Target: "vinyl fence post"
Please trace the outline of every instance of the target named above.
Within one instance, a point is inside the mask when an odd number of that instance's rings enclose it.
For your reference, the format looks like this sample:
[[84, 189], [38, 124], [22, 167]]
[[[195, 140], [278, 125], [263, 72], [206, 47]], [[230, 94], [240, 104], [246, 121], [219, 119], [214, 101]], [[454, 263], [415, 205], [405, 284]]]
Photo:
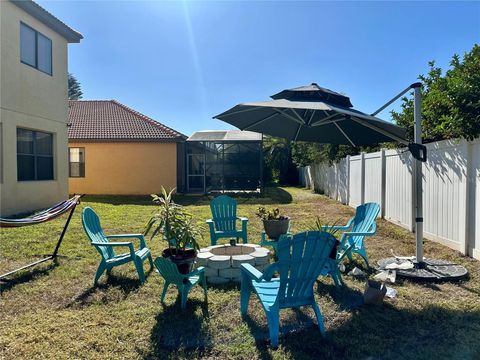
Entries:
[[363, 151], [361, 154], [361, 204], [362, 206], [365, 202], [365, 154]]
[[380, 209], [381, 207], [380, 215], [382, 219], [384, 218], [385, 214], [385, 210], [386, 190], [386, 160], [385, 151], [383, 148], [380, 152], [381, 160], [381, 200]]
[[346, 180], [345, 178], [346, 184], [346, 205], [348, 205], [350, 201], [349, 196], [350, 198], [350, 159], [350, 155], [347, 155], [346, 158]]

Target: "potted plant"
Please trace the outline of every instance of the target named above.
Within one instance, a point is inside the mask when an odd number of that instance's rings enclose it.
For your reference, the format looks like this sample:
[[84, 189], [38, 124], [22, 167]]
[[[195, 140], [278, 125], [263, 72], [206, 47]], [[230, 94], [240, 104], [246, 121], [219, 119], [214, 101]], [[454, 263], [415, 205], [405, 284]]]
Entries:
[[199, 247], [198, 241], [201, 236], [201, 233], [191, 214], [187, 213], [184, 207], [175, 203], [172, 199], [173, 189], [168, 193], [162, 186], [162, 191], [160, 195], [156, 195], [152, 194], [153, 201], [159, 206], [157, 211], [149, 220], [146, 227], [145, 234], [151, 233], [152, 238], [162, 233], [163, 239], [168, 242], [169, 247], [163, 250], [162, 256], [169, 259], [177, 265], [178, 269], [181, 274], [187, 274], [192, 271], [193, 266]]
[[263, 221], [265, 232], [270, 239], [277, 240], [282, 234], [286, 234], [289, 228], [290, 218], [286, 216], [280, 214], [280, 210], [278, 208], [268, 209], [264, 207], [259, 207], [256, 215]]
[[[335, 235], [338, 231], [337, 225], [339, 221], [335, 221], [331, 226], [327, 223], [323, 226], [319, 217], [317, 217], [315, 222], [311, 229], [313, 231], [323, 231], [328, 233], [335, 237]], [[337, 238], [332, 249], [329, 255], [330, 258], [334, 260], [336, 259], [338, 246], [340, 245], [340, 242]]]

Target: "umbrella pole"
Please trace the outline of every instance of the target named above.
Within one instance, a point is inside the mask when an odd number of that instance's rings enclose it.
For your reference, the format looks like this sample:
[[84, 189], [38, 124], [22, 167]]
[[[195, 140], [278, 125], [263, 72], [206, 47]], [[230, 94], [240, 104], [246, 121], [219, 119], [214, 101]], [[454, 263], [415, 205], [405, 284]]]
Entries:
[[[423, 190], [422, 167], [422, 161], [419, 159], [414, 159], [415, 165], [414, 164], [415, 187], [414, 195], [415, 199], [415, 216], [416, 248], [416, 263], [419, 264], [423, 263]], [[414, 91], [414, 139], [416, 144], [422, 145], [422, 132], [421, 101], [421, 83], [412, 84]]]

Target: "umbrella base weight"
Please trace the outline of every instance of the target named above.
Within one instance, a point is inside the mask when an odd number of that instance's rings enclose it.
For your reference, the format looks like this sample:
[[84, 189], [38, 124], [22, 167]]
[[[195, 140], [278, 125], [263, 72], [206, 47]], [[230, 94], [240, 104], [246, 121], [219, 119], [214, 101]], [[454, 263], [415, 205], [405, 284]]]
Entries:
[[424, 262], [417, 262], [412, 259], [390, 257], [378, 261], [378, 270], [392, 269], [396, 270], [396, 275], [400, 277], [409, 279], [414, 281], [431, 282], [457, 281], [466, 278], [468, 274], [466, 268], [460, 265], [443, 260], [429, 259], [424, 258]]

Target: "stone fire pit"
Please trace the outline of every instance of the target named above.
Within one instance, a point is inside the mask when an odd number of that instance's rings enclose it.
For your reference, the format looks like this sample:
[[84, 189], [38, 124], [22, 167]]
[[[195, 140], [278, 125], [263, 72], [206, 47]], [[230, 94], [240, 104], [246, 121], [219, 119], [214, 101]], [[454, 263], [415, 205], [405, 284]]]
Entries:
[[240, 282], [241, 279], [240, 268], [241, 263], [246, 263], [250, 264], [260, 271], [263, 271], [269, 262], [269, 250], [258, 245], [254, 244], [238, 244], [234, 246], [230, 245], [219, 245], [207, 247], [200, 250], [197, 256], [197, 266], [205, 266], [205, 274], [207, 281], [212, 284], [223, 284], [231, 281]]

